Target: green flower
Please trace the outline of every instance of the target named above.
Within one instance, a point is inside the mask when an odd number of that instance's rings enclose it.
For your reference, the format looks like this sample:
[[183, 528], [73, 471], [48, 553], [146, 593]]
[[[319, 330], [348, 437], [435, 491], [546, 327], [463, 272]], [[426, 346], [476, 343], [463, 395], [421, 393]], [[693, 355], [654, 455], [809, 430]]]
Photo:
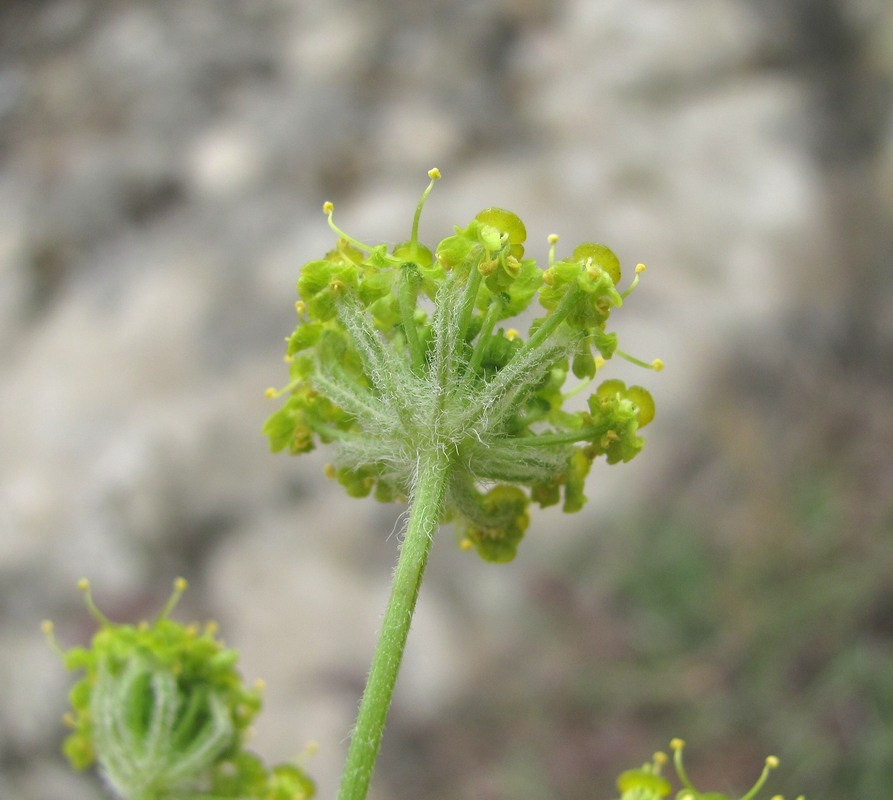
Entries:
[[[654, 404], [646, 389], [604, 381], [583, 410], [567, 411], [565, 401], [589, 385], [615, 353], [648, 368], [660, 368], [660, 362], [645, 364], [618, 351], [616, 336], [605, 329], [612, 309], [619, 308], [639, 279], [640, 264], [630, 287], [622, 294], [617, 287], [621, 274], [618, 257], [603, 244], [583, 243], [566, 260], [555, 260], [556, 236], [551, 236], [547, 269], [523, 254], [527, 232], [521, 220], [507, 209], [487, 208], [432, 249], [418, 242], [419, 213], [440, 172], [430, 171], [430, 182], [415, 213], [410, 239], [394, 247], [363, 244], [334, 226], [332, 204], [323, 206], [339, 242], [323, 260], [305, 264], [297, 283], [299, 323], [287, 344], [291, 383], [270, 395], [286, 397], [284, 406], [264, 426], [272, 451], [307, 452], [321, 441], [335, 444], [334, 463], [327, 471], [344, 485], [350, 495], [400, 500], [411, 496], [420, 455], [436, 449], [449, 454], [449, 475], [440, 517], [457, 522], [461, 542], [489, 561], [511, 561], [528, 525], [528, 504], [551, 505], [564, 498], [564, 511], [578, 511], [585, 503], [584, 482], [593, 460], [601, 455], [610, 463], [630, 461], [644, 446], [638, 432], [654, 415]], [[508, 322], [528, 310], [536, 297], [547, 314], [531, 322], [526, 337]], [[570, 377], [583, 382], [567, 390]]]
[[94, 605], [86, 579], [80, 582], [88, 608], [101, 625], [88, 648], [74, 647], [65, 652], [56, 644], [50, 623], [44, 623], [45, 632], [68, 670], [84, 672], [69, 694], [72, 708], [66, 720], [72, 729], [62, 749], [75, 769], [82, 770], [97, 763], [107, 783], [119, 797], [129, 800], [189, 800], [193, 798], [280, 798], [294, 800], [313, 797], [313, 785], [297, 766], [286, 766], [283, 775], [299, 774], [303, 793], [270, 794], [285, 779], [266, 769], [257, 757], [243, 750], [249, 728], [261, 706], [261, 685], [245, 686], [236, 666], [239, 654], [219, 641], [215, 623], [183, 625], [168, 618], [187, 584], [178, 578], [172, 596], [155, 622], [132, 625], [111, 623]]
[[[659, 752], [654, 755], [651, 763], [644, 764], [641, 768], [624, 771], [617, 779], [617, 786], [621, 794], [620, 800], [659, 800], [670, 795], [672, 791], [672, 785], [669, 780], [661, 775], [662, 767], [669, 761], [665, 753]], [[670, 746], [674, 754], [673, 760], [676, 773], [683, 787], [676, 795], [676, 800], [733, 800], [729, 795], [717, 792], [699, 792], [692, 784], [685, 770], [682, 759], [683, 741], [677, 738], [671, 741]], [[741, 796], [740, 800], [755, 800], [768, 779], [769, 773], [778, 766], [779, 762], [775, 756], [768, 756], [761, 774], [751, 789]], [[784, 800], [780, 795], [776, 795], [770, 800]], [[806, 800], [802, 795], [797, 800]]]

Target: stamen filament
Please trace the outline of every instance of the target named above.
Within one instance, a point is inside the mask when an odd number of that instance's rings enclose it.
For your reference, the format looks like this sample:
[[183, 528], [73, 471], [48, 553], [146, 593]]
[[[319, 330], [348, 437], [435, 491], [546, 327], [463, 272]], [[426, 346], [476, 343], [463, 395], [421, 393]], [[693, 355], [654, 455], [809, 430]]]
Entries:
[[627, 361], [641, 367], [657, 371], [661, 371], [664, 366], [663, 362], [659, 359], [655, 359], [650, 362], [647, 362], [630, 355], [618, 349], [614, 353]]
[[110, 626], [114, 623], [100, 611], [93, 600], [91, 587], [88, 579], [82, 578], [78, 581], [77, 588], [84, 594], [86, 606], [89, 612], [99, 623], [102, 627]]
[[559, 239], [558, 234], [550, 234], [548, 237], [549, 246], [548, 263], [549, 268], [553, 267], [555, 259], [555, 253], [556, 245]]
[[428, 175], [431, 180], [429, 184], [423, 193], [414, 215], [410, 241], [411, 241], [413, 259], [417, 259], [418, 245], [418, 231], [420, 218], [423, 207], [435, 183], [441, 176], [440, 170], [436, 167], [428, 171]]
[[185, 578], [179, 577], [175, 579], [173, 592], [157, 617], [158, 621], [166, 619], [176, 606], [184, 593], [188, 585]]
[[765, 783], [771, 771], [778, 766], [779, 762], [778, 758], [774, 756], [768, 756], [761, 774], [754, 786], [740, 800], [753, 800]]
[[360, 242], [347, 234], [335, 225], [333, 219], [334, 205], [330, 201], [326, 201], [323, 206], [323, 211], [327, 216], [329, 226], [339, 237], [355, 247], [367, 253], [372, 253], [372, 248]]
[[682, 758], [682, 751], [685, 745], [684, 740], [675, 737], [670, 743], [670, 747], [674, 751], [673, 756], [674, 766], [680, 780], [688, 790], [689, 790], [697, 795], [697, 791], [689, 779], [683, 765]]
[[625, 291], [620, 294], [621, 298], [625, 300], [633, 291], [638, 284], [640, 279], [640, 275], [646, 270], [646, 266], [640, 262], [635, 268], [635, 275], [633, 280], [630, 285]]

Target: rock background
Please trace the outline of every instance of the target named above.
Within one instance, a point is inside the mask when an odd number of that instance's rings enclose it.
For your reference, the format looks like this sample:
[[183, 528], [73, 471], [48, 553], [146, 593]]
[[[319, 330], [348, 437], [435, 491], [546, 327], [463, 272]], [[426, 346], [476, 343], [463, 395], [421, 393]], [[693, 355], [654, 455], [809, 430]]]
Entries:
[[[319, 205], [333, 199], [341, 225], [363, 240], [405, 239], [428, 167], [444, 173], [424, 213], [423, 236], [434, 243], [488, 204], [511, 207], [527, 222], [531, 251], [542, 257], [551, 231], [567, 243], [596, 238], [651, 269], [616, 323], [626, 350], [668, 363], [663, 374], [645, 376], [660, 409], [644, 459], [621, 468], [593, 470], [588, 510], [574, 517], [537, 515], [516, 563], [494, 568], [455, 550], [447, 530], [434, 552], [374, 791], [377, 798], [587, 797], [612, 793], [612, 776], [679, 732], [647, 710], [553, 726], [545, 718], [575, 719], [575, 711], [531, 701], [601, 658], [610, 663], [625, 630], [609, 599], [614, 576], [630, 569], [618, 545], [630, 516], [652, 507], [713, 521], [727, 560], [751, 553], [759, 531], [781, 539], [797, 526], [765, 509], [788, 507], [778, 489], [806, 455], [836, 481], [842, 471], [852, 513], [833, 530], [861, 532], [855, 548], [874, 565], [890, 565], [891, 467], [893, 132], [890, 118], [893, 18], [882, 0], [773, 2], [651, 0], [546, 2], [195, 0], [11, 0], [0, 8], [0, 521], [0, 798], [102, 797], [95, 778], [70, 774], [58, 753], [67, 677], [37, 632], [41, 618], [52, 617], [65, 644], [86, 640], [93, 629], [73, 585], [85, 574], [110, 617], [130, 620], [154, 614], [177, 574], [191, 581], [180, 615], [219, 619], [230, 643], [242, 648], [244, 672], [269, 684], [255, 747], [271, 759], [288, 759], [314, 739], [320, 747], [310, 766], [323, 798], [332, 796], [386, 593], [400, 510], [347, 499], [321, 475], [324, 453], [296, 460], [270, 456], [258, 430], [271, 407], [262, 390], [284, 379], [281, 339], [291, 330], [296, 272], [331, 244]], [[747, 745], [725, 759], [705, 739], [702, 773], [745, 785], [762, 753], [788, 744], [768, 720], [750, 719]], [[863, 619], [881, 659], [890, 658], [889, 579]], [[598, 565], [571, 583], [564, 567], [583, 551]], [[871, 694], [867, 713], [879, 719], [891, 709]], [[822, 763], [846, 762], [846, 737]], [[568, 627], [556, 640], [545, 607]], [[816, 631], [825, 620], [808, 616], [800, 626]], [[882, 800], [866, 783], [856, 797]], [[689, 679], [710, 685], [710, 669]]]

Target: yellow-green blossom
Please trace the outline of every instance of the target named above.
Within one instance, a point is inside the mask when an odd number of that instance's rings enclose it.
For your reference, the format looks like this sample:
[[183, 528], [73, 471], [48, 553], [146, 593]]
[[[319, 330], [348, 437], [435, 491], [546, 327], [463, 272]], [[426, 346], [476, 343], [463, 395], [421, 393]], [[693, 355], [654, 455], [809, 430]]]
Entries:
[[[336, 445], [331, 472], [351, 495], [403, 500], [411, 495], [420, 453], [437, 449], [449, 455], [449, 475], [440, 519], [456, 521], [462, 543], [490, 561], [511, 561], [527, 527], [530, 500], [546, 506], [563, 500], [564, 511], [578, 511], [584, 503], [583, 483], [593, 460], [601, 455], [610, 463], [630, 461], [643, 447], [639, 432], [654, 416], [654, 402], [646, 389], [609, 380], [597, 387], [583, 410], [567, 410], [564, 402], [595, 378], [617, 351], [616, 335], [605, 330], [612, 311], [621, 307], [644, 267], [638, 266], [630, 288], [620, 293], [620, 259], [604, 244], [583, 243], [564, 260], [555, 260], [556, 236], [550, 236], [549, 260], [545, 269], [524, 255], [525, 225], [512, 211], [489, 207], [431, 249], [418, 242], [418, 221], [422, 206], [440, 172], [432, 169], [430, 183], [415, 214], [411, 239], [394, 247], [365, 245], [335, 227], [330, 202], [323, 207], [339, 240], [325, 258], [304, 265], [297, 282], [299, 323], [286, 345], [291, 380], [283, 390], [268, 392], [287, 399], [263, 427], [272, 449], [304, 454], [321, 442]], [[546, 315], [532, 319], [526, 337], [506, 322], [526, 311], [537, 298]]]

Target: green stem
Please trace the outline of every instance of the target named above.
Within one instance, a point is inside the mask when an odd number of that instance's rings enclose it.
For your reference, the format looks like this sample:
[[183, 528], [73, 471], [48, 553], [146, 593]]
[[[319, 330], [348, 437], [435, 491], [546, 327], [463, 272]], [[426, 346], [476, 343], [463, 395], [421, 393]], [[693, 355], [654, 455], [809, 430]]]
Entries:
[[459, 324], [458, 328], [459, 336], [459, 341], [464, 341], [466, 336], [471, 319], [479, 287], [483, 277], [478, 268], [480, 262], [480, 258], [471, 269], [465, 287], [461, 310], [459, 316]]
[[421, 372], [424, 362], [424, 354], [415, 323], [415, 314], [417, 303], [417, 288], [420, 278], [415, 265], [404, 265], [401, 269], [400, 285], [398, 295], [402, 324], [410, 352], [412, 368], [417, 374]]
[[585, 441], [589, 441], [602, 436], [612, 428], [609, 424], [599, 426], [583, 428], [579, 430], [548, 434], [538, 434], [534, 436], [524, 438], [520, 440], [525, 446], [546, 446], [551, 447], [556, 445], [569, 444]]
[[384, 728], [433, 536], [438, 526], [449, 472], [449, 456], [436, 446], [429, 452], [420, 454], [416, 483], [412, 497], [409, 521], [392, 582], [391, 594], [352, 737], [338, 795], [338, 800], [365, 800], [380, 746]]
[[491, 302], [476, 341], [469, 366], [469, 371], [475, 373], [480, 367], [486, 347], [487, 341], [491, 335], [500, 314], [502, 303], [498, 298], [492, 298]]
[[577, 284], [570, 287], [558, 305], [553, 311], [534, 332], [516, 356], [533, 349], [537, 347], [549, 338], [568, 315], [581, 298], [583, 291]]

